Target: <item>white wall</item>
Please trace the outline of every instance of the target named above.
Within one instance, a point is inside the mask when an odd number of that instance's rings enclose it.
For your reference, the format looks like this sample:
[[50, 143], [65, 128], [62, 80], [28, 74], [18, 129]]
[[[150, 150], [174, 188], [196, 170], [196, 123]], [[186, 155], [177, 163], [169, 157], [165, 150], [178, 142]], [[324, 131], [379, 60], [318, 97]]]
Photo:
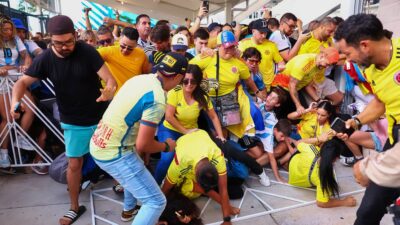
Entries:
[[380, 0], [380, 5], [378, 9], [378, 13], [377, 15], [378, 17], [382, 22], [385, 28], [393, 32], [394, 32], [393, 37], [400, 37], [400, 12], [399, 14], [400, 8], [400, 1], [398, 0]]

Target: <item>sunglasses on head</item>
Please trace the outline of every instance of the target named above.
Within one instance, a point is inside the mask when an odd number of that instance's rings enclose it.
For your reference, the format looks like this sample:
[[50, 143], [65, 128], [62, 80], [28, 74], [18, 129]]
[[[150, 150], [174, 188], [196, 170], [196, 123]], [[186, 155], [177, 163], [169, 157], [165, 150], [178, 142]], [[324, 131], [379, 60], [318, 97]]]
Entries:
[[98, 42], [100, 45], [109, 44], [112, 42], [112, 39], [108, 38], [110, 39], [100, 40]]
[[134, 48], [130, 46], [127, 46], [122, 44], [119, 46], [123, 49], [125, 49], [129, 51], [132, 51]]
[[188, 85], [189, 83], [193, 85], [196, 85], [197, 83], [195, 79], [183, 79], [182, 83], [185, 85]]

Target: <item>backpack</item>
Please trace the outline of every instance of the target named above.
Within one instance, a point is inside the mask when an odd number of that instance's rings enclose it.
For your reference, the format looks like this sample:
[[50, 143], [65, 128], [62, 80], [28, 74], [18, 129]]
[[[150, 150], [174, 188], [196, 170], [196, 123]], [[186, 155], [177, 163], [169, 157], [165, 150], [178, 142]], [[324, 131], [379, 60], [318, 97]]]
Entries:
[[[84, 160], [82, 168], [82, 178], [81, 183], [82, 183], [89, 180], [93, 183], [97, 182], [101, 176], [106, 174], [95, 162], [90, 153], [88, 153], [83, 156]], [[49, 168], [49, 174], [51, 178], [55, 180], [55, 181], [63, 184], [67, 184], [67, 179], [66, 177], [68, 165], [68, 158], [65, 154], [65, 153], [60, 154], [56, 159], [55, 158]]]

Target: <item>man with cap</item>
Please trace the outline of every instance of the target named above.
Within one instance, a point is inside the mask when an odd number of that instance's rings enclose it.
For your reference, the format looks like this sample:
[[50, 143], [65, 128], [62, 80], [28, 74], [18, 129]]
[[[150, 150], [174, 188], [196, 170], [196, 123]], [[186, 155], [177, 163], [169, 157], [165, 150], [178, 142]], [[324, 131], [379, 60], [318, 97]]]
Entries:
[[[326, 68], [337, 63], [339, 59], [339, 53], [334, 47], [330, 47], [323, 50], [318, 54], [309, 54], [297, 55], [286, 64], [286, 68], [281, 74], [277, 74], [271, 86], [278, 86], [284, 89], [289, 96], [288, 97], [289, 102], [285, 112], [281, 112], [277, 117], [286, 117], [287, 113], [295, 111], [301, 116], [305, 111], [306, 102], [301, 102], [299, 96], [299, 91], [304, 90], [314, 102], [319, 102], [321, 99], [314, 88], [312, 87], [315, 77], [324, 73]], [[330, 96], [325, 96], [329, 99]]]
[[[183, 56], [177, 53], [170, 52], [165, 55], [162, 61], [158, 64], [156, 73], [136, 76], [125, 82], [108, 107], [91, 140], [90, 147], [90, 152], [98, 165], [120, 183], [124, 188], [124, 207], [121, 217], [121, 221], [130, 221], [136, 215], [133, 225], [154, 225], [164, 209], [166, 201], [158, 185], [140, 158], [138, 153], [152, 153], [173, 151], [176, 145], [172, 139], [168, 139], [164, 142], [159, 142], [154, 139], [157, 127], [165, 114], [166, 98], [165, 92], [170, 90], [180, 83], [186, 71], [187, 61]], [[138, 199], [142, 204], [140, 210], [137, 204]]]
[[[107, 67], [98, 52], [92, 47], [82, 42], [76, 42], [74, 26], [72, 21], [68, 16], [59, 15], [51, 18], [48, 22], [48, 31], [51, 36], [51, 47], [35, 58], [33, 63], [22, 77], [15, 83], [12, 94], [13, 94], [10, 111], [13, 118], [18, 119], [21, 114], [13, 110], [21, 103], [21, 99], [25, 91], [33, 82], [43, 79], [50, 79], [54, 85], [57, 102], [61, 116], [61, 126], [64, 131], [65, 146], [68, 159], [67, 177], [69, 193], [71, 202], [70, 210], [60, 219], [60, 224], [64, 225], [73, 223], [84, 213], [86, 209], [83, 205], [79, 207], [79, 195], [82, 172], [83, 156], [89, 152], [89, 141], [101, 117], [107, 106], [107, 102], [112, 99], [116, 88], [116, 83]], [[103, 90], [102, 88], [99, 77], [105, 81], [106, 85]]]
[[[329, 17], [325, 17], [320, 21], [320, 25], [314, 30], [311, 32], [311, 36], [301, 45], [298, 55], [305, 54], [318, 54], [323, 48], [333, 47], [333, 40], [332, 35], [336, 29], [336, 25], [334, 20]], [[324, 74], [319, 74], [315, 77], [315, 81], [314, 88], [317, 90], [319, 97], [328, 96], [331, 101], [332, 101], [333, 105], [337, 105], [341, 103], [344, 97], [343, 93], [337, 90], [334, 80], [324, 77], [330, 75], [332, 70], [335, 67], [331, 66], [331, 67], [326, 68]], [[307, 100], [312, 100], [307, 97]]]
[[271, 32], [267, 27], [267, 21], [264, 19], [258, 19], [253, 22], [252, 29], [252, 33], [254, 35], [250, 38], [246, 38], [239, 42], [239, 51], [243, 52], [250, 47], [255, 47], [261, 54], [261, 61], [259, 66], [261, 75], [268, 91], [274, 78], [275, 70], [275, 64], [278, 64], [278, 69], [279, 71], [283, 70], [285, 64], [281, 56], [275, 43], [272, 42], [267, 39], [267, 35]]
[[17, 18], [12, 18], [12, 22], [14, 23], [17, 33], [18, 36], [24, 44], [28, 52], [32, 58], [33, 58], [43, 52], [42, 51], [42, 50], [34, 41], [30, 40], [27, 39], [28, 29], [26, 28], [21, 20]]
[[239, 214], [240, 209], [230, 206], [227, 188], [227, 173], [224, 155], [221, 151], [204, 130], [198, 130], [185, 135], [177, 140], [174, 159], [171, 164], [168, 170], [167, 176], [162, 187], [163, 194], [167, 195], [175, 185], [180, 187], [180, 192], [191, 200], [199, 197], [204, 194], [210, 197], [221, 205], [224, 225], [231, 224], [231, 215]]
[[188, 40], [186, 36], [178, 33], [179, 34], [175, 34], [172, 38], [171, 47], [171, 51], [174, 52], [178, 53], [185, 57], [188, 61], [192, 59], [193, 57], [191, 54], [186, 52], [188, 48]]

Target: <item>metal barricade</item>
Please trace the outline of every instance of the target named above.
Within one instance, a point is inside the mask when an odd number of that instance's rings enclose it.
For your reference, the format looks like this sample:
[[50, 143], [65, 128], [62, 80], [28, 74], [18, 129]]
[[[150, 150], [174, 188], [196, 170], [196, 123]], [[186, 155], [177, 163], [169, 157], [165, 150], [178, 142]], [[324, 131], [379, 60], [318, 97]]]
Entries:
[[[0, 86], [4, 93], [2, 95], [4, 103], [5, 110], [7, 123], [3, 130], [0, 131], [0, 146], [9, 136], [11, 146], [12, 156], [12, 160], [11, 167], [41, 166], [49, 166], [53, 160], [29, 135], [26, 131], [24, 131], [20, 125], [11, 117], [10, 110], [7, 103], [11, 104], [12, 94], [12, 89], [16, 80], [23, 75], [18, 73], [16, 74], [11, 74], [2, 78], [1, 77]], [[51, 131], [60, 142], [64, 143], [64, 139], [63, 134], [45, 115], [25, 94], [21, 100], [25, 107], [33, 111], [34, 115], [42, 121], [45, 126]], [[24, 163], [22, 156], [18, 138], [20, 136], [24, 137], [34, 149], [35, 152], [43, 159], [43, 163]], [[55, 95], [51, 81], [47, 80], [43, 81], [44, 85]]]

